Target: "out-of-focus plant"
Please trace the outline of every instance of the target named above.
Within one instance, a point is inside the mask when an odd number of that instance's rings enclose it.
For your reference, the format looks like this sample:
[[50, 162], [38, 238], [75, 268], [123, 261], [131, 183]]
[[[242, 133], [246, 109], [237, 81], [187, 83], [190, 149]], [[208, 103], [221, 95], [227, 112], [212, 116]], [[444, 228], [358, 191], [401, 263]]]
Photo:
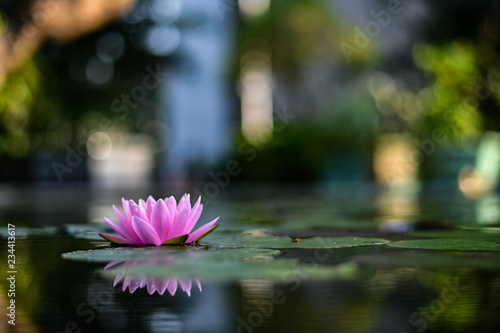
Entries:
[[255, 39], [267, 43], [272, 66], [275, 96], [287, 101], [287, 107], [292, 113], [315, 114], [317, 109], [324, 109], [326, 100], [334, 96], [340, 96], [348, 84], [353, 78], [351, 71], [357, 71], [366, 64], [374, 61], [377, 53], [372, 50], [376, 43], [370, 43], [370, 47], [354, 55], [352, 65], [346, 68], [346, 60], [339, 45], [343, 40], [352, 41], [353, 28], [340, 17], [343, 9], [340, 5], [330, 3], [320, 0], [291, 0], [289, 1], [271, 1], [270, 9], [266, 14], [254, 19], [243, 19], [239, 29], [241, 58], [248, 49], [247, 45], [252, 43]]
[[[132, 0], [113, 0], [111, 4], [95, 7], [94, 15], [99, 16], [94, 20], [90, 20], [87, 12], [74, 11], [73, 6], [93, 1], [81, 0], [68, 3], [58, 3], [56, 7], [45, 8], [43, 1], [29, 1], [30, 5], [23, 12], [11, 4], [1, 4], [0, 9], [0, 102], [0, 158], [15, 159], [28, 158], [34, 154], [67, 154], [66, 148], [78, 145], [81, 149], [91, 132], [102, 129], [104, 122], [117, 131], [127, 131], [133, 126], [136, 114], [141, 113], [150, 121], [151, 107], [145, 103], [154, 97], [152, 92], [139, 108], [136, 103], [125, 112], [113, 112], [111, 103], [125, 95], [148, 73], [143, 68], [156, 62], [158, 58], [146, 57], [144, 52], [131, 51], [128, 58], [120, 59], [122, 50], [130, 46], [129, 40], [137, 34], [136, 25], [144, 25], [150, 21], [147, 17], [137, 22], [130, 19], [104, 27], [111, 22], [122, 18], [136, 1]], [[127, 71], [116, 71], [109, 82], [98, 86], [85, 78], [90, 63], [98, 58], [95, 50], [99, 40], [109, 52], [121, 53], [116, 59]], [[20, 20], [29, 12], [44, 14], [47, 21], [37, 25], [29, 20]], [[23, 24], [35, 27], [38, 34], [32, 38], [22, 32]], [[120, 52], [114, 49], [117, 40], [123, 44]], [[152, 1], [144, 0], [140, 9], [147, 8]], [[109, 45], [104, 45], [101, 40], [107, 36]], [[114, 44], [109, 42], [109, 36], [114, 36]], [[119, 66], [111, 64], [112, 69]]]
[[[370, 179], [372, 171], [370, 162], [374, 140], [378, 127], [378, 117], [375, 106], [367, 93], [357, 92], [345, 96], [344, 100], [317, 113], [315, 117], [303, 117], [286, 125], [279, 122], [275, 123], [275, 130], [269, 141], [261, 145], [255, 146], [243, 141], [238, 144], [239, 162], [242, 166], [242, 171], [238, 178], [248, 180], [308, 181], [345, 179], [349, 177], [353, 179]], [[335, 109], [333, 113], [331, 108]]]
[[[270, 141], [255, 146], [241, 138], [237, 148], [242, 165], [250, 164], [238, 177], [248, 180], [279, 180], [284, 181], [329, 179], [338, 168], [348, 169], [351, 159], [355, 165], [367, 165], [367, 170], [359, 172], [368, 177], [371, 171], [368, 163], [378, 118], [373, 101], [352, 72], [358, 72], [362, 66], [368, 66], [377, 58], [373, 49], [375, 42], [358, 54], [350, 66], [345, 68], [346, 60], [339, 45], [344, 40], [352, 40], [352, 27], [341, 18], [342, 8], [337, 4], [327, 3], [321, 0], [293, 0], [289, 1], [272, 1], [270, 10], [266, 14], [252, 20], [243, 17], [240, 29], [241, 59], [251, 46], [255, 45], [255, 39], [266, 46], [263, 50], [271, 61], [273, 96], [273, 104], [276, 109], [286, 108], [287, 112], [296, 116], [292, 124], [275, 124], [275, 130]], [[366, 161], [358, 161], [366, 157]]]
[[273, 9], [273, 15], [271, 24], [273, 53], [273, 66], [278, 69], [283, 69], [295, 71], [301, 71], [314, 60], [323, 60], [329, 62], [338, 57], [343, 61], [343, 57], [338, 46], [340, 40], [347, 34], [346, 29], [337, 18], [334, 8], [328, 6], [324, 1], [312, 0], [294, 0], [285, 2], [277, 1], [272, 3]]
[[453, 137], [458, 138], [463, 135], [469, 136], [475, 134], [482, 128], [481, 117], [479, 110], [479, 101], [476, 90], [482, 84], [479, 80], [480, 70], [477, 60], [474, 46], [469, 43], [453, 42], [445, 46], [419, 45], [415, 47], [414, 57], [417, 65], [424, 70], [432, 74], [434, 78], [433, 82], [417, 93], [417, 103], [421, 103], [425, 111], [419, 125], [424, 132], [431, 131], [436, 128], [440, 128]]
[[64, 134], [65, 127], [61, 115], [60, 108], [47, 93], [42, 74], [35, 58], [30, 58], [25, 63], [9, 76], [0, 88], [0, 155], [6, 155], [20, 159], [32, 150], [44, 145], [51, 147], [58, 146], [61, 138], [59, 134]]
[[482, 119], [480, 111], [480, 99], [477, 95], [477, 91], [482, 84], [480, 75], [481, 69], [478, 63], [475, 47], [471, 43], [455, 41], [441, 46], [426, 44], [422, 44], [414, 46], [414, 61], [428, 79], [428, 84], [422, 88], [413, 90], [406, 85], [402, 80], [380, 73], [373, 75], [369, 81], [370, 91], [375, 100], [378, 108], [385, 117], [385, 131], [410, 131], [421, 137], [432, 136], [433, 130], [440, 129], [449, 138], [460, 139], [466, 136], [475, 136], [482, 128]]

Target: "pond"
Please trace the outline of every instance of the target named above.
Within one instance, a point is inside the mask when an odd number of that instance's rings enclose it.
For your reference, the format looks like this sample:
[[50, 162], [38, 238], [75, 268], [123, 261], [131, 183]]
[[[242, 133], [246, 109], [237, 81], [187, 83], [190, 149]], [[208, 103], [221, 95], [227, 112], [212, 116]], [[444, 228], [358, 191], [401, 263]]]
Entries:
[[[92, 186], [2, 186], [0, 190], [1, 250], [7, 260], [14, 253], [15, 263], [3, 259], [0, 304], [7, 314], [0, 322], [1, 331], [25, 332], [408, 332], [497, 332], [500, 322], [500, 200], [494, 195], [478, 200], [466, 199], [454, 186], [444, 185], [410, 189], [383, 189], [370, 184], [290, 185], [233, 185], [214, 196], [207, 195], [200, 223], [207, 222], [220, 215], [220, 227], [200, 241], [200, 245], [132, 248], [111, 246], [96, 233], [110, 230], [103, 220], [103, 216], [114, 219], [113, 204], [118, 206], [122, 196], [134, 199], [181, 194], [186, 191], [149, 186], [138, 189], [111, 190]], [[15, 230], [15, 247], [9, 239], [9, 231]]]

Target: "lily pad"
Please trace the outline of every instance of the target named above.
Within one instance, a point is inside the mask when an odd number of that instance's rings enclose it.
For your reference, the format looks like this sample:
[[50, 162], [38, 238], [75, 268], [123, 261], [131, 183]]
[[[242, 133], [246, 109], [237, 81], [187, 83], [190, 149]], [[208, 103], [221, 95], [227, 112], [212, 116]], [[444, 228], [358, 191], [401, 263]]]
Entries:
[[459, 229], [455, 230], [430, 231], [416, 231], [409, 234], [414, 237], [429, 238], [486, 238], [490, 238], [498, 236], [500, 240], [500, 231], [483, 230], [479, 229], [474, 230], [468, 229]]
[[200, 260], [211, 260], [240, 259], [249, 258], [257, 256], [273, 256], [277, 255], [281, 252], [277, 250], [257, 249], [226, 249], [208, 250], [204, 247], [170, 246], [167, 248], [163, 247], [127, 248], [110, 248], [82, 251], [76, 251], [62, 254], [63, 258], [73, 260], [92, 262], [105, 262], [116, 261], [139, 260], [177, 260], [181, 259]]
[[384, 239], [374, 238], [352, 237], [316, 237], [300, 239], [293, 239], [289, 237], [247, 237], [243, 236], [239, 237], [234, 237], [212, 236], [214, 237], [209, 237], [201, 243], [212, 246], [229, 247], [262, 248], [284, 249], [295, 248], [307, 249], [324, 248], [339, 248], [360, 246], [381, 245], [389, 243], [390, 241]]
[[321, 216], [313, 218], [295, 219], [289, 220], [279, 225], [273, 227], [270, 229], [277, 230], [296, 230], [323, 229], [345, 229], [354, 230], [361, 229], [376, 228], [377, 223], [373, 221], [357, 220], [350, 220], [340, 217], [333, 219], [328, 216]]
[[446, 238], [441, 239], [432, 239], [412, 240], [400, 241], [389, 244], [389, 246], [399, 248], [423, 249], [436, 250], [447, 250], [470, 251], [500, 251], [500, 238], [460, 238], [456, 239]]
[[397, 267], [416, 267], [432, 269], [464, 269], [477, 270], [500, 271], [500, 255], [498, 254], [479, 252], [480, 253], [464, 252], [459, 253], [461, 254], [435, 253], [408, 252], [404, 252], [382, 253], [366, 254], [354, 256], [348, 259], [354, 262], [364, 266], [388, 267], [392, 268]]
[[277, 259], [279, 260], [261, 261], [239, 261], [233, 260], [221, 262], [216, 265], [210, 262], [205, 262], [185, 260], [178, 261], [173, 265], [144, 265], [122, 266], [101, 271], [102, 276], [113, 279], [119, 276], [126, 276], [130, 278], [141, 278], [164, 279], [174, 278], [178, 279], [189, 278], [196, 278], [204, 281], [211, 280], [232, 280], [246, 278], [253, 278], [257, 277], [282, 282], [297, 281], [297, 279], [320, 279], [343, 278], [352, 277], [356, 271], [356, 266], [351, 263], [343, 264], [338, 266], [308, 265], [301, 265], [298, 261], [289, 259]]
[[222, 280], [231, 280], [252, 277], [259, 277], [284, 282], [313, 278], [317, 279], [352, 276], [357, 268], [351, 264], [342, 267], [321, 265], [308, 263], [303, 265], [297, 260], [275, 258], [281, 251], [274, 249], [248, 248], [215, 248], [178, 246], [169, 248], [160, 247], [152, 248], [112, 248], [64, 253], [63, 257], [67, 259], [108, 264], [102, 272], [106, 277], [113, 278], [127, 276], [131, 278], [158, 278], [162, 279], [175, 278], [188, 278]]
[[[58, 235], [59, 231], [58, 227], [54, 226], [46, 226], [44, 227], [35, 228], [29, 227], [16, 227], [15, 232], [15, 237], [19, 239], [22, 238], [26, 238], [29, 236], [47, 236]], [[0, 239], [6, 239], [10, 236], [7, 227], [0, 229]]]
[[87, 223], [89, 224], [63, 224], [62, 227], [66, 234], [73, 235], [77, 235], [96, 234], [99, 232], [111, 232], [113, 231], [110, 227], [103, 223], [101, 224]]

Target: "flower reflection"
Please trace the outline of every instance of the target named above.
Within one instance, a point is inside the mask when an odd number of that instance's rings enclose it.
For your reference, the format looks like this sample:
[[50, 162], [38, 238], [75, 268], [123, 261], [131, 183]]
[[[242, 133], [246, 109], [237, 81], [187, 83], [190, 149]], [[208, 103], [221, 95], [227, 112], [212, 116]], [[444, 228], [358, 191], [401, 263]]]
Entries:
[[[202, 290], [201, 283], [199, 279], [181, 278], [170, 277], [168, 278], [164, 278], [117, 274], [113, 283], [113, 287], [116, 287], [123, 279], [122, 288], [123, 293], [128, 289], [129, 293], [134, 293], [137, 289], [146, 287], [149, 294], [152, 295], [156, 292], [162, 296], [166, 290], [173, 297], [179, 288], [189, 296], [191, 296], [191, 290], [194, 282], [201, 293]], [[129, 267], [138, 266], [146, 268], [156, 266], [173, 264], [172, 262], [167, 260], [129, 260], [127, 261], [113, 261], [107, 264], [104, 269], [108, 269], [112, 267]]]

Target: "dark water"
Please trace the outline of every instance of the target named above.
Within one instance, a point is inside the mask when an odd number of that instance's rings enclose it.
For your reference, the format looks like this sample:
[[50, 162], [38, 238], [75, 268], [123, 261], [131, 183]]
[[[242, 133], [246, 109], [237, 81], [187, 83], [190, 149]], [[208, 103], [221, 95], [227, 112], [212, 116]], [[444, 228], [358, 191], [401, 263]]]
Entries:
[[[113, 191], [96, 188], [67, 186], [62, 188], [4, 186], [1, 190], [0, 220], [4, 231], [8, 223], [16, 225], [16, 326], [8, 325], [9, 317], [4, 314], [0, 322], [0, 331], [25, 332], [393, 332], [497, 332], [500, 325], [500, 271], [459, 268], [427, 268], [398, 265], [378, 264], [374, 258], [408, 251], [381, 246], [336, 249], [321, 264], [331, 265], [348, 262], [362, 262], [352, 276], [323, 280], [314, 280], [297, 273], [297, 277], [286, 283], [278, 283], [252, 276], [236, 280], [202, 282], [202, 292], [193, 286], [190, 297], [179, 287], [174, 296], [167, 293], [150, 295], [145, 288], [138, 288], [133, 294], [97, 273], [105, 265], [63, 259], [60, 253], [97, 248], [96, 241], [75, 238], [73, 234], [79, 225], [102, 227], [102, 215], [113, 217], [111, 205], [119, 203], [122, 196], [135, 199], [152, 194], [165, 196], [167, 191], [156, 188]], [[493, 196], [480, 201], [467, 199], [451, 188], [434, 188], [430, 191], [389, 193], [368, 185], [291, 187], [262, 185], [258, 186], [235, 186], [212, 198], [206, 198], [206, 206], [201, 220], [207, 221], [212, 216], [221, 216], [220, 232], [231, 230], [266, 229], [279, 234], [340, 234], [377, 235], [377, 226], [384, 221], [432, 219], [459, 225], [490, 227], [500, 223], [498, 199]], [[306, 261], [313, 256], [312, 250], [286, 249], [281, 256]], [[8, 295], [9, 284], [4, 277], [1, 285], [0, 306], [5, 310], [11, 299]], [[22, 238], [25, 227], [38, 231], [38, 235]], [[2, 239], [0, 249], [7, 259], [7, 239]], [[390, 240], [405, 239], [406, 235], [391, 235]], [[2, 276], [8, 276], [5, 260], [2, 266]]]

